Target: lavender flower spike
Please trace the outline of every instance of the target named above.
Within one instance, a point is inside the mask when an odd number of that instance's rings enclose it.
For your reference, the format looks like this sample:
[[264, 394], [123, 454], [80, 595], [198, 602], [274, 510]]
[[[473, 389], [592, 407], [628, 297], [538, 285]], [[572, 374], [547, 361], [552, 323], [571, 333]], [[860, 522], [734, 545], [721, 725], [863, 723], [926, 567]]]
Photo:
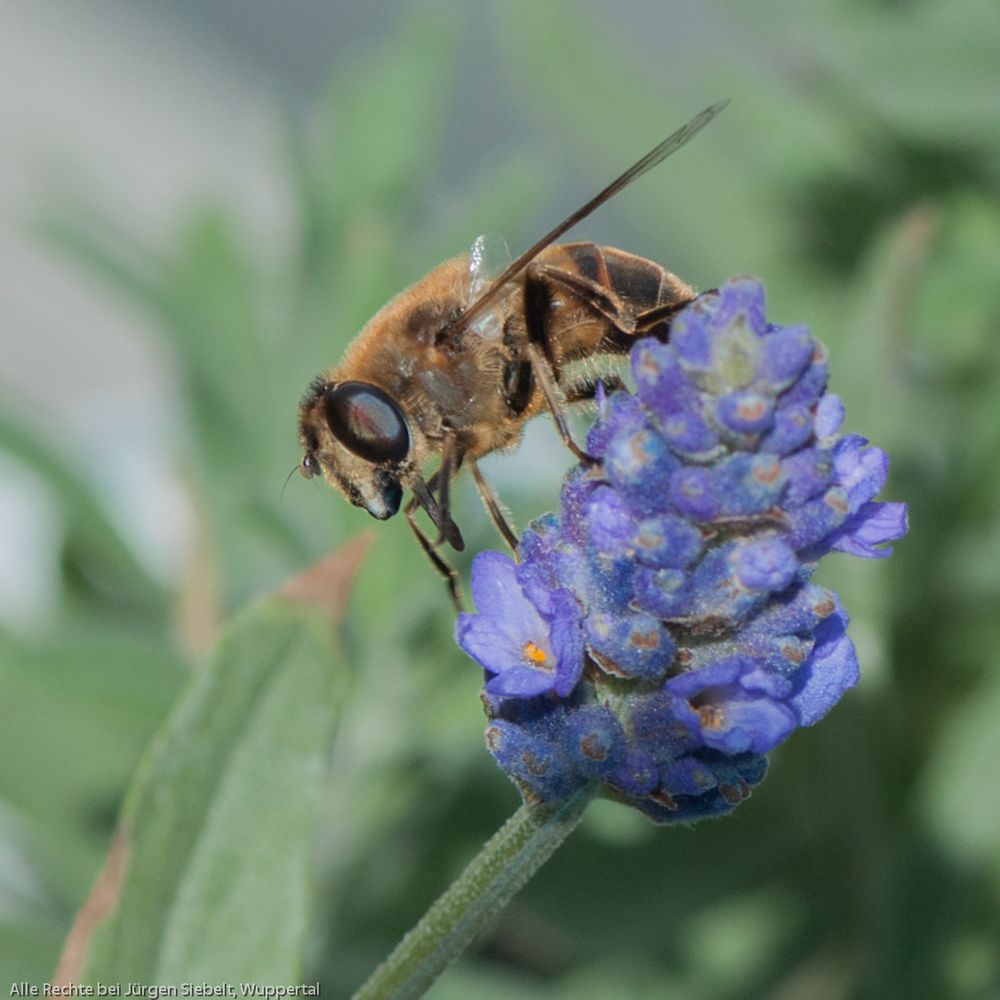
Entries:
[[499, 553], [481, 553], [472, 566], [472, 589], [478, 612], [458, 616], [457, 643], [484, 668], [488, 747], [529, 801], [554, 800], [592, 782], [607, 796], [629, 803], [658, 823], [692, 820], [731, 811], [765, 775], [767, 754], [799, 728], [817, 722], [859, 678], [857, 659], [838, 597], [809, 582], [820, 558], [831, 550], [869, 558], [884, 557], [907, 529], [905, 504], [875, 501], [888, 473], [888, 458], [859, 435], [839, 435], [844, 413], [840, 399], [826, 392], [827, 353], [804, 327], [783, 327], [766, 322], [764, 289], [756, 279], [738, 278], [693, 302], [674, 320], [669, 343], [643, 339], [630, 352], [636, 392], [598, 396], [598, 416], [586, 444], [596, 463], [572, 468], [564, 483], [560, 513], [537, 519], [521, 537], [517, 563]]

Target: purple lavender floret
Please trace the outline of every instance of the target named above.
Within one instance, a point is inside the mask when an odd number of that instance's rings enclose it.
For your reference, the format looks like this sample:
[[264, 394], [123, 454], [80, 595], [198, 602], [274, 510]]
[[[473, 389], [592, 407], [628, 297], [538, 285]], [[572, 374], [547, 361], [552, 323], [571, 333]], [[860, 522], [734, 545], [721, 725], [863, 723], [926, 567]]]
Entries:
[[839, 398], [826, 392], [827, 354], [806, 328], [766, 322], [764, 289], [756, 279], [738, 278], [692, 302], [673, 322], [670, 343], [642, 339], [630, 352], [636, 392], [598, 393], [598, 417], [586, 441], [595, 462], [574, 467], [564, 481], [560, 513], [537, 518], [521, 538], [516, 561], [494, 552], [481, 553], [472, 566], [472, 589], [478, 612], [458, 616], [456, 640], [484, 669], [489, 750], [530, 802], [556, 799], [595, 782], [605, 795], [635, 806], [657, 823], [688, 821], [730, 812], [764, 776], [768, 754], [798, 728], [816, 723], [859, 678], [846, 612], [834, 594], [810, 582], [819, 559], [830, 551], [881, 559], [906, 531], [906, 505], [874, 500], [888, 475], [888, 457], [860, 436], [839, 434], [845, 411]]
[[489, 694], [519, 698], [551, 693], [560, 699], [570, 695], [581, 677], [584, 659], [581, 608], [569, 589], [550, 586], [533, 563], [516, 563], [505, 555], [495, 552], [483, 552], [477, 558], [478, 570], [472, 581], [473, 596], [480, 614], [460, 616], [457, 626], [457, 640], [464, 650], [484, 665], [489, 676], [484, 687]]

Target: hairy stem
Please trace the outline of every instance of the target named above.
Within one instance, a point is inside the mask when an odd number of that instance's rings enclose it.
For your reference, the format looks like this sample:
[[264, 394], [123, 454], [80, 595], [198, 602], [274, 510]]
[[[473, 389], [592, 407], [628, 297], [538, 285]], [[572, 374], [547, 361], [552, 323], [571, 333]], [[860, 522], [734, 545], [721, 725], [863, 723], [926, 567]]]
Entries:
[[593, 794], [593, 789], [587, 788], [557, 802], [522, 806], [486, 844], [447, 891], [437, 900], [355, 995], [354, 1000], [402, 1000], [421, 996], [448, 965], [453, 962], [525, 884], [576, 826]]

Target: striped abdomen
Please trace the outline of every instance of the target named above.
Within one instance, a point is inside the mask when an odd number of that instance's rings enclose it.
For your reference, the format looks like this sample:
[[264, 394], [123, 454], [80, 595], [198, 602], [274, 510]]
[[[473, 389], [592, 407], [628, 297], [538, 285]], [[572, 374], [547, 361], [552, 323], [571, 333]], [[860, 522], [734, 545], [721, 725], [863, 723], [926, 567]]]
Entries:
[[551, 319], [555, 352], [563, 362], [597, 354], [618, 354], [627, 352], [637, 337], [651, 335], [666, 339], [673, 314], [694, 297], [694, 290], [654, 261], [614, 248], [581, 242], [556, 245], [540, 254], [535, 267], [537, 272], [566, 303], [562, 315], [553, 315]]

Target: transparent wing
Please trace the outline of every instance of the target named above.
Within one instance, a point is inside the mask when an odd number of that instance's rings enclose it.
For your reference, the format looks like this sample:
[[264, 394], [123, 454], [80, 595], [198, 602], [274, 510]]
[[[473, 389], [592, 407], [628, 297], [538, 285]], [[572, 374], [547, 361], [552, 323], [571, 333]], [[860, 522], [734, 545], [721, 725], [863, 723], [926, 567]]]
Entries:
[[[476, 301], [510, 265], [512, 258], [507, 244], [503, 237], [496, 233], [487, 233], [477, 237], [470, 248], [469, 269], [469, 282], [466, 302], [471, 303]], [[469, 328], [482, 338], [498, 338], [502, 332], [499, 317], [495, 309], [486, 309], [469, 323]]]
[[707, 108], [669, 136], [596, 195], [539, 240], [502, 271], [488, 288], [476, 299], [471, 300], [465, 311], [451, 326], [454, 331], [474, 324], [477, 317], [505, 292], [506, 284], [529, 265], [541, 251], [631, 183], [685, 145], [728, 105], [728, 98]]

